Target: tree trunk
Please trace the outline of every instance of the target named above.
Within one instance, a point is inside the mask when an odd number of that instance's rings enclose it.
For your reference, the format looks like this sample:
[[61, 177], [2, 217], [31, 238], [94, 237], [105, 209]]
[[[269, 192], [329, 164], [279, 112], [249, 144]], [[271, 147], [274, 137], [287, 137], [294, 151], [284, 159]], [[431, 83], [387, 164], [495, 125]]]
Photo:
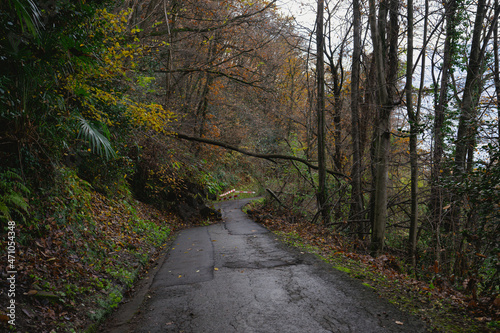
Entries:
[[433, 131], [433, 146], [431, 174], [431, 196], [430, 200], [431, 222], [435, 230], [436, 248], [436, 261], [440, 263], [440, 240], [441, 216], [443, 205], [442, 203], [443, 199], [441, 179], [441, 174], [443, 170], [442, 161], [444, 150], [444, 135], [442, 129], [444, 124], [446, 109], [448, 102], [448, 85], [452, 61], [454, 54], [452, 46], [454, 39], [457, 4], [457, 0], [449, 0], [446, 4], [445, 12], [446, 20], [446, 33], [443, 54], [443, 61], [439, 91], [438, 103], [435, 107]]
[[330, 62], [331, 72], [333, 80], [333, 86], [334, 104], [333, 102], [334, 114], [333, 118], [334, 126], [334, 134], [335, 150], [333, 158], [335, 167], [337, 171], [342, 172], [342, 164], [343, 159], [342, 148], [341, 126], [342, 102], [342, 97], [341, 99], [342, 91], [343, 76], [342, 59], [343, 54], [341, 51], [337, 64], [333, 64], [333, 55]]
[[[409, 245], [409, 254], [412, 259], [413, 266], [414, 268], [416, 263], [415, 259], [417, 239], [418, 213], [418, 154], [417, 149], [418, 127], [418, 113], [415, 113], [413, 107], [413, 89], [412, 85], [413, 67], [413, 0], [407, 0], [407, 18], [408, 22], [407, 43], [407, 57], [406, 80], [406, 99], [407, 109], [410, 125], [410, 144], [409, 142], [410, 154], [411, 182], [411, 203], [410, 222]], [[425, 60], [425, 52], [423, 58]]]
[[376, 125], [374, 136], [374, 159], [373, 163], [374, 173], [374, 190], [372, 194], [373, 198], [372, 226], [371, 245], [371, 251], [374, 256], [378, 255], [383, 249], [384, 243], [386, 208], [387, 194], [386, 190], [387, 184], [387, 162], [386, 147], [384, 137], [384, 133], [387, 129], [387, 121], [383, 121], [387, 118], [388, 111], [384, 107], [387, 103], [388, 99], [386, 85], [385, 68], [383, 44], [383, 38], [385, 38], [386, 5], [385, 1], [380, 4], [378, 21], [383, 20], [385, 24], [378, 24], [374, 0], [369, 0], [369, 7], [370, 13], [369, 17], [375, 66], [375, 72], [377, 84], [377, 97], [378, 105]]
[[[485, 17], [486, 7], [486, 0], [478, 0], [476, 15], [472, 39], [469, 62], [467, 68], [467, 74], [462, 102], [456, 141], [455, 165], [457, 169], [459, 178], [472, 164], [477, 128], [476, 120], [477, 116], [476, 108], [481, 94], [483, 66], [483, 61], [484, 57], [481, 51], [481, 44], [483, 25]], [[466, 157], [469, 156], [469, 161]]]
[[[363, 209], [361, 186], [361, 163], [360, 140], [360, 135], [359, 130], [360, 126], [359, 117], [359, 109], [360, 91], [359, 93], [360, 77], [361, 47], [361, 12], [359, 0], [353, 0], [353, 12], [354, 16], [353, 27], [353, 51], [351, 81], [351, 127], [352, 147], [353, 153], [352, 157], [351, 188], [351, 203], [349, 215], [349, 220], [363, 220], [361, 213]], [[359, 221], [358, 228], [358, 236], [360, 239], [364, 238], [367, 232], [366, 223]]]
[[398, 9], [397, 0], [390, 0], [390, 21], [387, 39], [389, 43], [389, 52], [386, 58], [386, 30], [388, 7], [385, 0], [380, 3], [378, 18], [377, 19], [374, 0], [369, 0], [369, 7], [370, 13], [369, 17], [373, 46], [377, 84], [377, 94], [378, 108], [374, 141], [374, 183], [372, 223], [371, 252], [373, 256], [379, 255], [384, 248], [385, 231], [387, 215], [388, 165], [388, 156], [390, 148], [390, 116], [394, 106], [393, 102], [394, 86], [397, 74], [397, 40], [398, 30], [397, 13]]
[[326, 173], [326, 161], [325, 138], [325, 92], [324, 69], [324, 43], [323, 24], [324, 0], [318, 0], [317, 17], [317, 62], [316, 66], [317, 76], [317, 129], [318, 151], [318, 191], [317, 195], [318, 207], [321, 212], [323, 223], [327, 224], [329, 221], [329, 210], [327, 206]]
[[[494, 52], [494, 80], [496, 92], [497, 102], [496, 100], [498, 119], [500, 120], [500, 65], [499, 57], [498, 34], [498, 20], [495, 24], [493, 32], [494, 32], [494, 38], [493, 42]], [[498, 120], [498, 143], [500, 146], [500, 122]], [[495, 0], [495, 8], [499, 7], [498, 6], [498, 0]]]

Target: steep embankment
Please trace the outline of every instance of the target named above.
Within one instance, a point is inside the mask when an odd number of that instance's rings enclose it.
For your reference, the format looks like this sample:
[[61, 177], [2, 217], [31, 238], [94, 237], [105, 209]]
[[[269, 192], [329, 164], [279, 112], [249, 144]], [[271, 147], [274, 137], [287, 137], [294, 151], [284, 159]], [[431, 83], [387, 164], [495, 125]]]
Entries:
[[[177, 215], [164, 212], [126, 196], [112, 199], [94, 191], [73, 173], [69, 173], [65, 175], [67, 181], [59, 196], [45, 198], [43, 204], [53, 206], [52, 212], [39, 225], [17, 223], [15, 230], [17, 243], [15, 251], [17, 275], [15, 285], [15, 327], [8, 324], [9, 318], [6, 313], [0, 313], [1, 330], [24, 332], [81, 332], [90, 329], [125, 298], [138, 278], [151, 267], [174, 231], [186, 226]], [[7, 235], [2, 235], [2, 259], [7, 246]], [[10, 300], [5, 292], [0, 297], [0, 304], [7, 304]], [[6, 260], [1, 260], [0, 270], [6, 273]], [[2, 279], [2, 289], [6, 290], [7, 279], [4, 273]]]

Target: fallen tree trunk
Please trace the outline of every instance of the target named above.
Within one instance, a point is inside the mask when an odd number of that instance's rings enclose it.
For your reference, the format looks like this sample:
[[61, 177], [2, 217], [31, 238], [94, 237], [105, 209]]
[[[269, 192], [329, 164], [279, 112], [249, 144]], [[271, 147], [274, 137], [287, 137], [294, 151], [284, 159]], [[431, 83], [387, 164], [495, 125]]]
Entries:
[[271, 189], [267, 188], [266, 189], [266, 190], [280, 205], [287, 209], [289, 207], [287, 207], [283, 204], [279, 198]]
[[[248, 151], [231, 145], [226, 143], [210, 139], [195, 137], [180, 133], [172, 133], [170, 136], [185, 140], [198, 142], [217, 146], [234, 151], [241, 153], [245, 155], [269, 160], [275, 162], [273, 159], [278, 159], [296, 161], [302, 163], [307, 166], [317, 171], [319, 167], [306, 160], [298, 157], [288, 155], [276, 154], [264, 154]], [[351, 179], [346, 175], [327, 169], [326, 172], [334, 176], [338, 180], [337, 176], [349, 180]]]

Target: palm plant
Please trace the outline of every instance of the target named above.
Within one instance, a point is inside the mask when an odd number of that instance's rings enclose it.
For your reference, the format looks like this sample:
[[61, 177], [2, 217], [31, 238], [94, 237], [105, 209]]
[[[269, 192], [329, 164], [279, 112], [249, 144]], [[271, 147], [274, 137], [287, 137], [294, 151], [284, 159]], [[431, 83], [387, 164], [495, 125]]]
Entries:
[[28, 31], [33, 37], [38, 38], [40, 34], [40, 29], [43, 28], [43, 24], [41, 21], [41, 14], [39, 9], [33, 0], [7, 0], [9, 7], [13, 9], [16, 13], [20, 22], [21, 26], [23, 32]]
[[78, 138], [82, 137], [86, 141], [88, 142], [93, 153], [98, 155], [103, 156], [107, 159], [111, 157], [115, 158], [117, 156], [109, 140], [109, 132], [104, 124], [100, 124], [102, 131], [108, 135], [105, 135], [98, 130], [95, 126], [81, 116], [78, 116], [79, 125], [80, 129], [79, 131]]

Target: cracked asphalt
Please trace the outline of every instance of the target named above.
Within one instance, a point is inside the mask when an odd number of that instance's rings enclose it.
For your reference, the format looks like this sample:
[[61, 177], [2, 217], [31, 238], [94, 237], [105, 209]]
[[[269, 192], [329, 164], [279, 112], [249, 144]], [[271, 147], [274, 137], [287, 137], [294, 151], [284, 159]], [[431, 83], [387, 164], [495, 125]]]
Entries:
[[380, 298], [368, 287], [329, 266], [314, 256], [297, 251], [282, 244], [263, 227], [249, 219], [240, 209], [252, 199], [220, 203], [224, 222], [214, 225], [184, 230], [176, 238], [162, 264], [140, 297], [140, 302], [132, 301], [128, 308], [120, 311], [108, 323], [104, 332], [214, 332], [218, 333], [241, 332], [315, 332], [426, 332], [425, 324], [414, 317], [397, 310], [392, 304]]

